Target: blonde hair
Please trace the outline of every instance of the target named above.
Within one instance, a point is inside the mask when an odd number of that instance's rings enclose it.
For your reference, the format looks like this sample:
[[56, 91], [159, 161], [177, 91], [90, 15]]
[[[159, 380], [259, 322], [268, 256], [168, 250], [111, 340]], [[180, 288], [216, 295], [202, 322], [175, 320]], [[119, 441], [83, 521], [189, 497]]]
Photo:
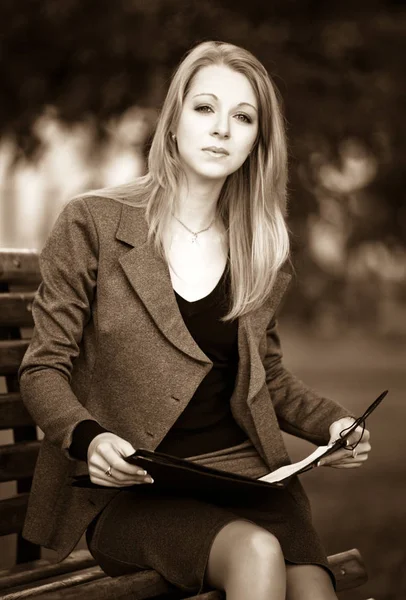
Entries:
[[176, 194], [179, 183], [184, 176], [177, 152], [176, 144], [171, 135], [176, 129], [184, 101], [194, 76], [200, 68], [211, 65], [223, 65], [246, 76], [252, 87], [257, 98], [259, 112], [257, 140], [252, 151], [242, 166], [235, 172], [229, 175], [224, 184], [217, 203], [217, 214], [223, 221], [229, 235], [231, 291], [229, 310], [222, 320], [226, 321], [235, 319], [247, 312], [259, 308], [271, 293], [278, 271], [289, 256], [289, 238], [285, 220], [286, 208], [287, 156], [284, 123], [276, 90], [264, 66], [247, 50], [227, 43], [208, 41], [199, 44], [188, 53], [174, 74], [159, 118], [149, 154], [147, 174], [130, 183], [88, 193], [113, 198], [127, 204], [145, 207], [149, 232], [148, 237], [161, 257], [167, 261], [163, 240], [175, 208]]

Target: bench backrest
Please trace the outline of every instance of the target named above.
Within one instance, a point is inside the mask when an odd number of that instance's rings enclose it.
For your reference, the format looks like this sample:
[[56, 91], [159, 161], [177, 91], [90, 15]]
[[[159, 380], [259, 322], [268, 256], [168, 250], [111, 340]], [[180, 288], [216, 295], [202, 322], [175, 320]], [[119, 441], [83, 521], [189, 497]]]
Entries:
[[0, 482], [17, 481], [17, 495], [0, 500], [0, 536], [17, 533], [18, 537], [16, 563], [34, 560], [40, 557], [40, 548], [23, 539], [20, 534], [24, 520], [33, 473], [40, 443], [37, 438], [37, 429], [21, 401], [17, 376], [19, 365], [27, 348], [33, 324], [31, 312], [32, 301], [40, 280], [38, 252], [29, 250], [0, 250], [0, 375], [2, 382], [0, 397], [0, 430], [12, 430], [13, 443], [0, 445]]

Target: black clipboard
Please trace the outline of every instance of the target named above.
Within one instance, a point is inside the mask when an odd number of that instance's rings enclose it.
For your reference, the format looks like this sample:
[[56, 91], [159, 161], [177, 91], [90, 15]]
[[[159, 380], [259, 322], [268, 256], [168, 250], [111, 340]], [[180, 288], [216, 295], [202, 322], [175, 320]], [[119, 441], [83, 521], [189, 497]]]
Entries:
[[[274, 494], [287, 486], [292, 478], [315, 467], [320, 459], [345, 446], [350, 435], [359, 425], [365, 423], [366, 418], [374, 411], [388, 393], [386, 389], [351, 426], [346, 429], [335, 443], [330, 445], [323, 454], [309, 464], [286, 477], [272, 483], [230, 473], [198, 464], [192, 461], [141, 448], [137, 449], [132, 455], [126, 457], [125, 461], [145, 469], [154, 480], [154, 484], [143, 484], [123, 487], [122, 490], [146, 493], [163, 493], [172, 495], [193, 497], [217, 504], [226, 503], [247, 502], [248, 500], [263, 499], [268, 494]], [[91, 483], [88, 475], [75, 477], [72, 485], [76, 487], [107, 489], [113, 489]]]

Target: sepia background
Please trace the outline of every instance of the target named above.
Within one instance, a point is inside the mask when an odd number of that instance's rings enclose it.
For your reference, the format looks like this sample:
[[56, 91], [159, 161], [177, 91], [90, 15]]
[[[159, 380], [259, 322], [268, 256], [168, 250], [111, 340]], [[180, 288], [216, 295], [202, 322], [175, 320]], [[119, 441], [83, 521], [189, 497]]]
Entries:
[[[301, 477], [311, 499], [315, 522], [329, 555], [356, 546], [364, 556], [370, 581], [356, 591], [339, 595], [342, 600], [403, 600], [406, 596], [406, 410], [405, 395], [406, 373], [406, 151], [404, 52], [406, 12], [402, 2], [393, 0], [248, 0], [207, 0], [203, 2], [180, 0], [27, 0], [23, 3], [3, 0], [0, 5], [0, 248], [41, 248], [61, 208], [73, 195], [89, 189], [128, 181], [143, 172], [154, 124], [174, 67], [191, 46], [206, 39], [218, 39], [247, 47], [263, 62], [274, 79], [283, 100], [289, 144], [289, 221], [295, 277], [279, 316], [286, 364], [305, 382], [359, 414], [383, 389], [390, 389], [387, 398], [368, 421], [373, 449], [367, 465], [353, 470], [320, 468]], [[14, 541], [12, 535], [0, 542], [0, 569], [12, 564]], [[285, 436], [293, 460], [299, 459], [312, 449], [310, 444]], [[1, 433], [0, 443], [11, 443], [8, 432]], [[3, 483], [0, 494], [10, 493]]]

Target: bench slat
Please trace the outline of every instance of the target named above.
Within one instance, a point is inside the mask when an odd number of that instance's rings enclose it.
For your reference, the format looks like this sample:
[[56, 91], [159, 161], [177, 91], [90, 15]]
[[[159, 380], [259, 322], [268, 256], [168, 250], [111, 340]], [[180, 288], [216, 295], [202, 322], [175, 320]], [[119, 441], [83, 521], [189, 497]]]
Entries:
[[8, 375], [12, 375], [17, 373], [22, 359], [29, 345], [29, 340], [0, 340], [0, 376]]
[[21, 443], [0, 446], [0, 481], [10, 481], [23, 479], [32, 476], [34, 469], [40, 446], [40, 441], [19, 442]]
[[12, 283], [18, 283], [23, 282], [25, 285], [27, 282], [34, 283], [39, 283], [40, 277], [38, 254], [37, 250], [24, 250], [2, 249], [0, 252], [0, 281], [4, 281]]
[[36, 582], [25, 590], [23, 586], [1, 596], [1, 600], [18, 600], [26, 598], [39, 597], [49, 598], [49, 594], [56, 590], [61, 590], [65, 598], [65, 591], [66, 587], [73, 589], [82, 589], [82, 587], [78, 588], [76, 586], [81, 586], [86, 583], [106, 578], [105, 574], [100, 567], [90, 567], [92, 568], [74, 571], [62, 579], [58, 576], [50, 577], [43, 582]]
[[22, 529], [27, 508], [29, 493], [22, 493], [16, 496], [10, 498], [2, 499], [0, 502], [0, 536], [7, 535], [20, 532]]
[[[2, 600], [15, 600], [30, 597], [47, 600], [73, 599], [82, 600], [121, 598], [132, 598], [132, 600], [141, 600], [154, 597], [159, 594], [168, 594], [177, 590], [156, 572], [149, 570], [113, 578], [104, 575], [98, 566], [90, 566], [93, 559], [88, 551], [83, 550], [74, 552], [62, 563], [50, 563], [46, 561], [37, 561], [26, 567], [24, 575], [24, 567], [15, 567], [9, 571], [14, 571], [14, 579], [8, 579], [9, 583], [14, 586], [18, 582], [18, 588], [14, 588], [9, 594], [2, 596]], [[329, 556], [329, 563], [337, 575], [338, 585], [338, 591], [355, 588], [366, 580], [365, 569], [357, 549]], [[220, 600], [225, 597], [218, 590], [203, 594], [189, 597], [189, 600]], [[37, 583], [25, 590], [23, 584], [30, 582], [30, 576], [34, 578]], [[39, 573], [35, 568], [40, 569]]]
[[6, 394], [0, 394], [0, 429], [9, 429], [22, 426], [33, 425], [35, 424], [25, 407], [22, 401], [19, 393], [10, 393]]
[[110, 600], [114, 598], [138, 600], [149, 599], [173, 591], [178, 591], [175, 587], [168, 583], [164, 578], [154, 571], [150, 570], [112, 578], [105, 575], [98, 566], [70, 575], [63, 579], [52, 581], [45, 580], [43, 584], [26, 590], [14, 590], [1, 596], [1, 600], [21, 600], [34, 597], [40, 600], [58, 600], [62, 599], [81, 600]]
[[4, 569], [0, 571], [0, 590], [5, 589], [12, 588], [50, 577], [70, 573], [79, 570], [87, 569], [96, 565], [95, 560], [87, 550], [74, 550], [63, 562], [52, 562], [47, 559], [40, 559], [24, 564], [16, 565], [8, 569]]
[[0, 326], [28, 327], [33, 325], [33, 320], [31, 311], [33, 299], [35, 295], [34, 292], [26, 293], [15, 293], [8, 293], [0, 294]]

